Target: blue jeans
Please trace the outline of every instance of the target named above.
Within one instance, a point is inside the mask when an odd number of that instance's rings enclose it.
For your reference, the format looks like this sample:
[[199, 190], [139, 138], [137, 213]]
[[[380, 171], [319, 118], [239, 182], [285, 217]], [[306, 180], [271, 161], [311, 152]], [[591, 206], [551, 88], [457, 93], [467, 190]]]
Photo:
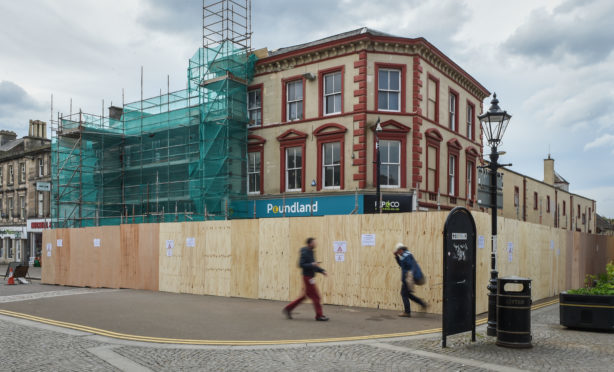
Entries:
[[410, 299], [422, 306], [424, 307], [425, 306], [425, 302], [421, 299], [416, 296], [412, 293], [407, 286], [407, 285], [403, 280], [401, 291], [401, 295], [403, 302], [404, 308], [404, 312], [408, 314], [412, 313], [411, 312], [410, 305]]

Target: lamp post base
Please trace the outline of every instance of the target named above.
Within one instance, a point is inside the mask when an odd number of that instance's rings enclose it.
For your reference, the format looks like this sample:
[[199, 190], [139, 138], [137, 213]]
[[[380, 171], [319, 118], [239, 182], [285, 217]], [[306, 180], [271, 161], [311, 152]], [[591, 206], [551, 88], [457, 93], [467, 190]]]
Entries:
[[491, 278], [487, 287], [489, 291], [488, 296], [488, 311], [487, 334], [489, 336], [497, 336], [497, 311], [496, 307], [497, 293], [497, 284], [498, 272], [495, 270], [491, 270]]

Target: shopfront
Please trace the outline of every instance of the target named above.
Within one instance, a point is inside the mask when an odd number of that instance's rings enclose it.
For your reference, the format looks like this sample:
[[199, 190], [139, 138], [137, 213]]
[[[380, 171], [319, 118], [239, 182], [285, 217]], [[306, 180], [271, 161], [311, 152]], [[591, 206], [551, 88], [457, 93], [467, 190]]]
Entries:
[[0, 226], [0, 262], [20, 262], [27, 258], [25, 258], [26, 236], [27, 238], [25, 226]]
[[42, 233], [44, 229], [48, 229], [51, 227], [51, 223], [50, 219], [28, 219], [26, 229], [28, 241], [27, 242], [26, 256], [28, 256], [24, 258], [29, 261], [31, 258], [40, 257], [42, 250]]

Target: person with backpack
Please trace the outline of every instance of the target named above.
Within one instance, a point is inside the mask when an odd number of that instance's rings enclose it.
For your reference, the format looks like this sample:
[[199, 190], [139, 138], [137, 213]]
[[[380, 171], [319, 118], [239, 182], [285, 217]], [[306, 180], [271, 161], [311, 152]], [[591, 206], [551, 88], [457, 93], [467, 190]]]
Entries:
[[304, 286], [304, 291], [301, 296], [286, 306], [282, 311], [288, 319], [292, 319], [292, 311], [302, 302], [308, 297], [312, 300], [316, 314], [315, 321], [327, 321], [330, 319], [323, 315], [322, 307], [320, 303], [320, 297], [315, 282], [315, 277], [316, 273], [321, 273], [327, 277], [327, 272], [322, 268], [318, 264], [315, 260], [313, 251], [316, 247], [316, 239], [311, 237], [306, 240], [307, 247], [301, 248], [300, 255], [299, 266], [302, 270]]
[[426, 281], [420, 267], [414, 257], [403, 243], [398, 243], [396, 246], [394, 251], [395, 259], [401, 268], [402, 274], [402, 282], [401, 295], [404, 307], [404, 312], [399, 314], [400, 317], [411, 317], [410, 300], [412, 300], [420, 305], [422, 309], [426, 309], [427, 303], [413, 294], [414, 284], [422, 285]]

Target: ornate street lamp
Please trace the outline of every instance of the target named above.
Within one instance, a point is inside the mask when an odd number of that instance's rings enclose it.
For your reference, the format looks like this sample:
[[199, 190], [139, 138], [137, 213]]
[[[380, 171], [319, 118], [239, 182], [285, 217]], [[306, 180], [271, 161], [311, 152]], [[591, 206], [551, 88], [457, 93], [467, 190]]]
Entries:
[[381, 213], [381, 203], [380, 174], [381, 162], [380, 153], [380, 149], [379, 136], [382, 131], [382, 129], [379, 116], [375, 124], [376, 148], [376, 213]]
[[497, 285], [498, 272], [496, 264], [497, 244], [497, 170], [504, 165], [498, 163], [499, 155], [498, 148], [512, 116], [499, 107], [496, 93], [494, 93], [489, 110], [478, 117], [481, 122], [482, 128], [491, 149], [489, 166], [491, 181], [491, 199], [492, 236], [491, 255], [491, 277], [487, 289], [489, 290], [488, 297], [488, 316], [487, 335], [492, 336], [497, 336], [497, 320], [496, 307]]

